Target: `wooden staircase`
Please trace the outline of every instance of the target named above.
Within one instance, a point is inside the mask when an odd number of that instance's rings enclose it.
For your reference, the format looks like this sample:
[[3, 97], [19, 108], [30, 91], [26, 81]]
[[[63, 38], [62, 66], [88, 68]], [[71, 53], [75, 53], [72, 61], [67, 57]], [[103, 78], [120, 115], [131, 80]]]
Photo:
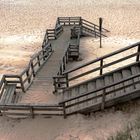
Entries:
[[[65, 71], [62, 74], [64, 78], [66, 75], [67, 84], [68, 82], [69, 87], [63, 89], [63, 92], [60, 92], [61, 96], [61, 100], [58, 104], [64, 107], [64, 113], [65, 117], [76, 113], [87, 113], [97, 111], [124, 102], [140, 97], [140, 63], [139, 59], [140, 51], [140, 46], [139, 42], [134, 44], [114, 52], [101, 57], [69, 70]], [[108, 59], [115, 56], [116, 55], [123, 53], [129, 49], [131, 53], [125, 56], [122, 56], [122, 58], [116, 58], [116, 60], [109, 61], [109, 63], [104, 64], [104, 60]], [[89, 74], [95, 75], [94, 74], [94, 72], [98, 72], [99, 70], [99, 75], [92, 78], [87, 79], [86, 81], [84, 80], [77, 83], [76, 82], [78, 78], [85, 77]], [[124, 66], [121, 66], [109, 72], [104, 72], [104, 69], [110, 66], [116, 65], [116, 64], [121, 62], [121, 65], [124, 60]], [[101, 65], [96, 67], [95, 67], [87, 71], [87, 67], [91, 65], [91, 67], [94, 63], [98, 63]], [[131, 57], [131, 61], [129, 64], [125, 65], [125, 61], [130, 59]], [[81, 71], [84, 67], [86, 71]], [[74, 85], [70, 83], [74, 81]], [[64, 83], [62, 83], [62, 86], [64, 86]], [[61, 88], [61, 82], [60, 84], [59, 82], [60, 86]], [[132, 48], [133, 52], [131, 50]]]
[[[76, 85], [64, 90], [62, 96], [62, 102], [59, 103], [61, 104], [65, 102], [66, 110], [66, 114], [69, 115], [77, 112], [81, 112], [88, 113], [86, 112], [96, 111], [104, 108], [107, 104], [109, 101], [109, 106], [113, 105], [117, 103], [122, 102], [126, 100], [130, 100], [136, 97], [139, 97], [140, 95], [138, 91], [140, 91], [140, 76], [138, 76], [135, 78], [129, 79], [125, 81], [122, 81], [128, 78], [129, 78], [139, 74], [140, 75], [140, 68], [139, 62], [130, 65], [105, 74], [101, 76]], [[103, 93], [106, 93], [105, 99], [103, 99]], [[103, 106], [103, 100], [105, 104]], [[116, 85], [117, 82], [121, 82], [117, 84]], [[131, 99], [130, 97], [131, 94]]]

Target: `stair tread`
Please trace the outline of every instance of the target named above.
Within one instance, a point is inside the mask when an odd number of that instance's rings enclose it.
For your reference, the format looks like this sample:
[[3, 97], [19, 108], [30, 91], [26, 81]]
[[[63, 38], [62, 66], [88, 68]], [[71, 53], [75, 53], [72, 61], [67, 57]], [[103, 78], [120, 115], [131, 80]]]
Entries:
[[[135, 75], [139, 73], [140, 73], [140, 67], [138, 66], [132, 66], [131, 69], [132, 74]], [[140, 77], [136, 78], [134, 78], [134, 82], [136, 82], [140, 80]], [[140, 88], [140, 83], [138, 83], [136, 84], [135, 85], [136, 88]]]
[[[121, 72], [116, 72], [114, 73], [113, 74], [114, 82], [117, 82], [123, 79], [122, 76]], [[124, 94], [124, 89], [120, 89], [122, 90], [119, 90], [115, 92], [114, 91], [114, 96], [120, 96], [123, 92]], [[115, 89], [121, 88], [119, 87], [123, 87], [123, 84], [122, 83], [117, 85], [116, 84]]]
[[[132, 76], [131, 70], [127, 69], [126, 69], [122, 70], [122, 72], [123, 78], [127, 78], [131, 76]], [[133, 84], [132, 86], [127, 87], [126, 86], [125, 91], [129, 91], [134, 89], [134, 88]], [[129, 80], [129, 81], [124, 82], [124, 85], [127, 85], [133, 83], [133, 80]]]
[[96, 81], [96, 87], [97, 89], [103, 87], [104, 86], [104, 82], [103, 78], [98, 78]]
[[[112, 84], [114, 82], [113, 75], [108, 75], [104, 77], [105, 85], [106, 86]], [[114, 85], [113, 87], [107, 88], [106, 91], [107, 92], [114, 90]], [[108, 95], [107, 94], [106, 98], [112, 98], [113, 97], [113, 93], [112, 93]]]

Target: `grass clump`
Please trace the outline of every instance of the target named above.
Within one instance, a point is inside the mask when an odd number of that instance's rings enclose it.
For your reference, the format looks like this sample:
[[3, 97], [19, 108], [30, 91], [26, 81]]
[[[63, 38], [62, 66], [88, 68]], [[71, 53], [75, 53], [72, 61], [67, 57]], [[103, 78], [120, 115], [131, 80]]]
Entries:
[[117, 132], [118, 133], [114, 136], [109, 137], [108, 140], [140, 140], [140, 115], [133, 123], [129, 123], [125, 129], [121, 131]]

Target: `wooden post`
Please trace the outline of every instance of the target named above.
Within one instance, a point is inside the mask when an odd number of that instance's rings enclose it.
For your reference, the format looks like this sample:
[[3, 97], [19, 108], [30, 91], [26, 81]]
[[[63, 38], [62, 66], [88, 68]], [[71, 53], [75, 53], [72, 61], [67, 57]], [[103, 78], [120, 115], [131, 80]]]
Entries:
[[105, 93], [105, 89], [103, 90], [102, 101], [101, 106], [101, 110], [104, 110], [105, 106], [105, 95], [106, 97]]
[[63, 57], [63, 70], [64, 72], [66, 68], [65, 57]]
[[53, 51], [52, 46], [51, 42], [49, 48], [50, 46], [50, 52], [52, 52]]
[[20, 82], [22, 91], [25, 92], [25, 89], [23, 81], [21, 75], [20, 78]]
[[33, 75], [33, 77], [35, 77], [35, 73], [34, 69], [33, 62], [31, 62], [31, 67]]
[[60, 24], [60, 20], [58, 16], [58, 20], [57, 18], [58, 22], [58, 24]]
[[43, 57], [43, 61], [45, 61], [45, 50], [43, 49], [42, 53]]
[[66, 52], [66, 56], [65, 54], [66, 58], [66, 65], [68, 62], [68, 49]]
[[29, 70], [27, 70], [26, 73], [28, 79], [28, 83], [30, 83], [31, 79], [30, 81], [29, 74]]
[[70, 21], [70, 16], [69, 19], [69, 26], [71, 24]]
[[79, 25], [82, 26], [82, 17], [80, 17]]
[[31, 118], [34, 118], [34, 111], [33, 107], [30, 107]]
[[68, 118], [67, 117], [66, 112], [65, 103], [63, 103], [63, 111], [64, 119]]
[[62, 69], [63, 65], [61, 63], [60, 68], [60, 75], [62, 75], [63, 71], [63, 67]]
[[37, 57], [38, 65], [40, 68], [40, 64], [39, 55]]
[[65, 74], [66, 80], [66, 87], [69, 87], [69, 83], [68, 74]]
[[100, 48], [102, 48], [102, 24], [103, 20], [100, 16], [99, 21], [99, 25], [100, 37]]
[[[136, 62], [140, 61], [139, 60], [140, 55], [138, 54], [136, 57]], [[138, 45], [138, 50], [136, 51], [140, 53], [140, 45]]]
[[96, 39], [96, 28], [94, 24], [94, 33]]
[[2, 111], [0, 109], [0, 116], [2, 116]]
[[103, 67], [103, 60], [102, 58], [100, 61], [100, 66], [101, 70], [100, 68], [100, 75], [104, 74], [103, 73], [103, 68], [102, 69], [101, 67]]

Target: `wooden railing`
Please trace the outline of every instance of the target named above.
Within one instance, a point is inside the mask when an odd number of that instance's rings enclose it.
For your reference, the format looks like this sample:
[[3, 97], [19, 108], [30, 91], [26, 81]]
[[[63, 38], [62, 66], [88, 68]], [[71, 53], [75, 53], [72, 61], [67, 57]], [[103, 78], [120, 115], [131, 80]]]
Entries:
[[63, 107], [61, 105], [57, 105], [53, 104], [55, 105], [43, 104], [30, 104], [28, 103], [24, 104], [19, 103], [17, 104], [8, 104], [4, 105], [0, 104], [0, 109], [1, 111], [0, 112], [2, 116], [3, 114], [8, 116], [23, 117], [30, 117], [34, 118], [36, 116], [63, 116]]
[[[92, 111], [102, 110], [103, 109], [108, 106], [114, 105], [115, 104], [119, 102], [117, 101], [116, 103], [111, 101], [110, 103], [108, 98], [107, 100], [107, 96], [113, 94], [113, 93], [122, 89], [124, 89], [133, 85], [140, 83], [139, 79], [138, 81], [133, 80], [136, 79], [134, 78], [140, 77], [140, 73], [134, 75], [119, 81], [111, 84], [109, 84], [103, 87], [99, 88], [98, 89], [87, 92], [81, 95], [76, 96], [69, 99], [63, 101], [59, 103], [62, 107], [63, 105], [64, 113], [64, 117], [67, 117], [67, 115], [71, 115], [75, 113], [81, 112], [83, 110], [87, 108], [76, 109], [70, 112], [67, 112], [68, 109], [73, 107], [73, 108], [79, 105], [79, 106], [84, 103], [86, 103], [93, 100], [96, 101], [101, 99], [101, 102], [95, 105], [95, 107], [93, 107], [92, 103], [91, 106], [89, 106], [89, 109], [92, 105]], [[140, 96], [139, 94], [137, 94], [130, 97], [132, 99], [136, 98]], [[134, 83], [129, 83], [126, 85], [125, 85], [122, 83], [132, 80], [133, 82]], [[140, 90], [140, 88], [138, 89], [137, 90], [135, 86], [135, 88], [133, 92], [139, 92]], [[119, 101], [122, 102], [129, 100], [129, 98], [125, 98], [125, 99]], [[118, 86], [116, 85], [123, 84], [123, 86], [122, 87]], [[100, 94], [95, 94], [100, 91], [101, 91]], [[115, 87], [114, 86], [117, 88], [112, 88], [110, 87]], [[129, 92], [126, 94], [129, 95]], [[106, 90], [109, 89], [111, 90]], [[91, 95], [93, 96], [90, 96]], [[117, 98], [117, 95], [116, 96]], [[88, 109], [88, 106], [87, 107]]]
[[53, 39], [57, 39], [57, 38], [62, 31], [63, 31], [63, 27], [60, 25], [58, 26], [54, 29], [47, 29], [46, 33], [47, 31], [47, 39], [49, 40]]
[[[75, 82], [74, 81], [79, 79], [80, 78], [88, 77], [86, 76], [89, 74], [90, 74], [94, 75], [95, 71], [97, 73], [98, 71], [99, 75], [102, 75], [104, 73], [104, 69], [110, 66], [112, 66], [122, 62], [125, 62], [125, 60], [130, 60], [128, 59], [136, 57], [136, 60], [134, 61], [139, 61], [140, 49], [140, 42], [134, 44], [119, 50], [112, 53], [106, 55], [102, 57], [100, 57], [92, 61], [88, 62], [84, 64], [74, 68], [67, 71], [64, 71], [61, 76], [66, 77], [64, 78], [68, 80], [65, 82], [69, 84], [66, 85], [72, 86], [71, 83], [71, 82]], [[129, 50], [133, 52], [129, 54], [128, 55], [121, 58], [117, 57], [117, 59], [113, 60], [111, 59], [116, 55], [123, 53]], [[104, 61], [108, 59], [111, 60], [113, 61], [110, 62], [108, 63], [106, 62], [105, 64]], [[88, 67], [91, 66], [90, 70], [88, 70]], [[83, 67], [85, 70], [86, 71], [82, 71]], [[59, 83], [58, 84], [61, 86], [61, 84]], [[82, 80], [79, 81], [82, 82]], [[123, 65], [125, 65], [124, 63]], [[94, 64], [94, 68], [93, 66]], [[59, 81], [59, 79], [57, 80]], [[84, 80], [85, 82], [85, 79]]]
[[99, 25], [93, 23], [86, 20], [81, 17], [58, 17], [57, 22], [59, 24], [63, 26], [65, 26], [78, 25], [82, 27], [80, 28], [84, 31], [90, 32], [96, 36], [94, 37], [99, 37], [101, 35], [105, 37], [107, 36], [103, 33], [109, 32], [110, 31], [104, 28], [102, 28], [102, 32], [100, 35], [99, 27], [100, 29]]
[[58, 22], [59, 24], [64, 26], [77, 25], [81, 25], [81, 22], [82, 18], [80, 17], [58, 17]]
[[[100, 29], [99, 25], [95, 24], [84, 19], [82, 19], [82, 26], [86, 28], [88, 28], [95, 31], [95, 32], [99, 32], [99, 27]], [[102, 28], [102, 32], [108, 32], [110, 31], [104, 28]]]
[[17, 89], [21, 89], [24, 93], [26, 91], [31, 84], [33, 80], [33, 77], [35, 77], [38, 71], [44, 63], [45, 62], [46, 62], [48, 58], [49, 58], [53, 51], [52, 50], [51, 44], [49, 44], [43, 48], [41, 48], [43, 49], [34, 55], [32, 57], [28, 65], [20, 74], [14, 75], [3, 75], [2, 80], [0, 82], [0, 92], [1, 90], [0, 94], [2, 95], [4, 90], [5, 85], [11, 83], [17, 84]]

